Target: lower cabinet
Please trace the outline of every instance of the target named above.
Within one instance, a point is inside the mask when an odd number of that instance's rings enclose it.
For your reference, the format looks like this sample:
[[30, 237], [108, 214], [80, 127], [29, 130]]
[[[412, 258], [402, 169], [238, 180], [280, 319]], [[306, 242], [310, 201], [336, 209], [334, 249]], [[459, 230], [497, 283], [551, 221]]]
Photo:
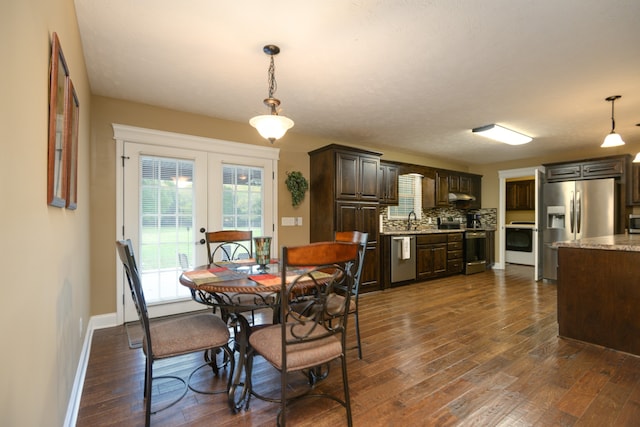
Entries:
[[463, 245], [464, 247], [463, 238], [463, 233], [451, 233], [446, 235], [448, 238], [447, 243], [447, 273], [454, 274], [462, 273], [464, 267], [463, 254]]
[[416, 242], [417, 245], [416, 250], [417, 255], [416, 264], [417, 269], [416, 274], [418, 280], [431, 278], [445, 274], [448, 268], [447, 261], [447, 254], [448, 250], [447, 241], [447, 234], [436, 234], [432, 235], [418, 235]]
[[356, 230], [368, 233], [368, 239], [361, 279], [360, 292], [366, 292], [379, 289], [379, 263], [378, 236], [379, 206], [377, 203], [343, 202], [336, 202], [336, 231], [345, 231]]

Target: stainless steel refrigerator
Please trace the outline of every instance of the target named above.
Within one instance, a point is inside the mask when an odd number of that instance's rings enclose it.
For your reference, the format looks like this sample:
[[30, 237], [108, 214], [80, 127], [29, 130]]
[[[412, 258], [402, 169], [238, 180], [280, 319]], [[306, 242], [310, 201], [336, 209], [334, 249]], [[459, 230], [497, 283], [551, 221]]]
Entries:
[[584, 238], [595, 237], [614, 234], [616, 217], [617, 196], [615, 180], [611, 178], [580, 181], [571, 181], [552, 183], [545, 183], [543, 191], [543, 279], [557, 280], [557, 248], [552, 248], [552, 243], [558, 241], [578, 240]]

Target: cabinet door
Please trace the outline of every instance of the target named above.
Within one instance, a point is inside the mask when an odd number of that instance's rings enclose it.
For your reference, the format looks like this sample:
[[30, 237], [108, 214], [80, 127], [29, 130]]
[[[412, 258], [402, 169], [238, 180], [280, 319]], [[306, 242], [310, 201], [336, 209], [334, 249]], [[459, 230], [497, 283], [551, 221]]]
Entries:
[[381, 162], [379, 180], [379, 188], [380, 202], [389, 205], [398, 205], [398, 167], [394, 165], [388, 165]]
[[449, 200], [448, 196], [449, 192], [449, 182], [448, 175], [438, 172], [436, 175], [436, 206], [449, 206]]
[[459, 189], [461, 193], [469, 194], [473, 194], [473, 185], [471, 177], [465, 176], [460, 176], [459, 179]]
[[358, 186], [357, 195], [359, 200], [377, 202], [379, 199], [379, 180], [378, 180], [380, 164], [379, 158], [361, 156], [359, 159], [359, 174], [357, 186]]
[[449, 191], [452, 192], [461, 192], [460, 181], [460, 176], [458, 175], [453, 175], [453, 174], [448, 176], [449, 187]]
[[341, 199], [348, 199], [357, 200], [359, 191], [358, 184], [359, 155], [340, 152], [336, 152], [336, 198]]
[[427, 208], [431, 208], [436, 207], [436, 188], [435, 181], [433, 178], [425, 176], [422, 180], [422, 207], [426, 209]]
[[631, 176], [629, 204], [636, 205], [640, 204], [640, 163], [633, 163], [631, 169]]
[[433, 266], [435, 275], [439, 275], [443, 274], [447, 272], [447, 244], [439, 244], [433, 246], [432, 250], [433, 256]]
[[434, 277], [445, 274], [447, 271], [447, 244], [435, 244], [433, 245], [419, 245], [417, 248], [417, 261], [416, 266], [418, 279], [424, 279]]

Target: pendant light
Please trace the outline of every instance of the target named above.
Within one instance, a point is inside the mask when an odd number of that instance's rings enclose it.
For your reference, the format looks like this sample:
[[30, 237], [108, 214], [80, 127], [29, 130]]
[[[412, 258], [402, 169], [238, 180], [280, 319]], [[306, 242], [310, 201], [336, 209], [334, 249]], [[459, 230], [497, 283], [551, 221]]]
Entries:
[[606, 101], [611, 102], [611, 109], [612, 113], [611, 114], [612, 128], [610, 133], [605, 137], [604, 141], [600, 147], [612, 147], [624, 145], [625, 143], [619, 134], [615, 133], [614, 107], [614, 101], [622, 97], [619, 95], [614, 96], [610, 96], [605, 99]]
[[273, 144], [275, 140], [281, 138], [286, 132], [286, 131], [294, 126], [294, 122], [290, 119], [284, 116], [278, 115], [277, 107], [280, 105], [280, 100], [273, 97], [277, 89], [277, 85], [275, 77], [275, 73], [274, 56], [280, 52], [279, 47], [274, 45], [266, 45], [263, 49], [264, 53], [270, 56], [270, 65], [268, 71], [268, 98], [264, 99], [264, 103], [270, 110], [270, 114], [256, 116], [250, 119], [249, 124], [256, 128], [262, 137], [266, 138]]

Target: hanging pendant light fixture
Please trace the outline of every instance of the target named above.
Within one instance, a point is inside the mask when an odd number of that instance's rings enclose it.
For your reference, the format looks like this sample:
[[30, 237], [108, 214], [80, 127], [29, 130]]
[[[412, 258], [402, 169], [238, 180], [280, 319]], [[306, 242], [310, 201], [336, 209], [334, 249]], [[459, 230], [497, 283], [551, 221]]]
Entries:
[[600, 147], [612, 147], [624, 145], [625, 143], [619, 134], [615, 133], [614, 107], [614, 101], [622, 97], [619, 95], [614, 96], [610, 96], [605, 99], [606, 101], [611, 102], [612, 109], [611, 117], [612, 125], [612, 129], [610, 133], [605, 137], [604, 141]]
[[270, 114], [256, 116], [250, 119], [249, 124], [256, 128], [262, 137], [266, 138], [273, 144], [275, 140], [281, 138], [286, 132], [286, 131], [294, 126], [294, 122], [290, 119], [284, 116], [278, 115], [277, 107], [280, 105], [280, 100], [273, 97], [277, 89], [277, 83], [275, 77], [274, 55], [277, 55], [280, 51], [279, 47], [274, 45], [266, 45], [263, 49], [264, 53], [270, 56], [270, 65], [268, 71], [268, 98], [264, 99], [264, 103], [270, 110]]

